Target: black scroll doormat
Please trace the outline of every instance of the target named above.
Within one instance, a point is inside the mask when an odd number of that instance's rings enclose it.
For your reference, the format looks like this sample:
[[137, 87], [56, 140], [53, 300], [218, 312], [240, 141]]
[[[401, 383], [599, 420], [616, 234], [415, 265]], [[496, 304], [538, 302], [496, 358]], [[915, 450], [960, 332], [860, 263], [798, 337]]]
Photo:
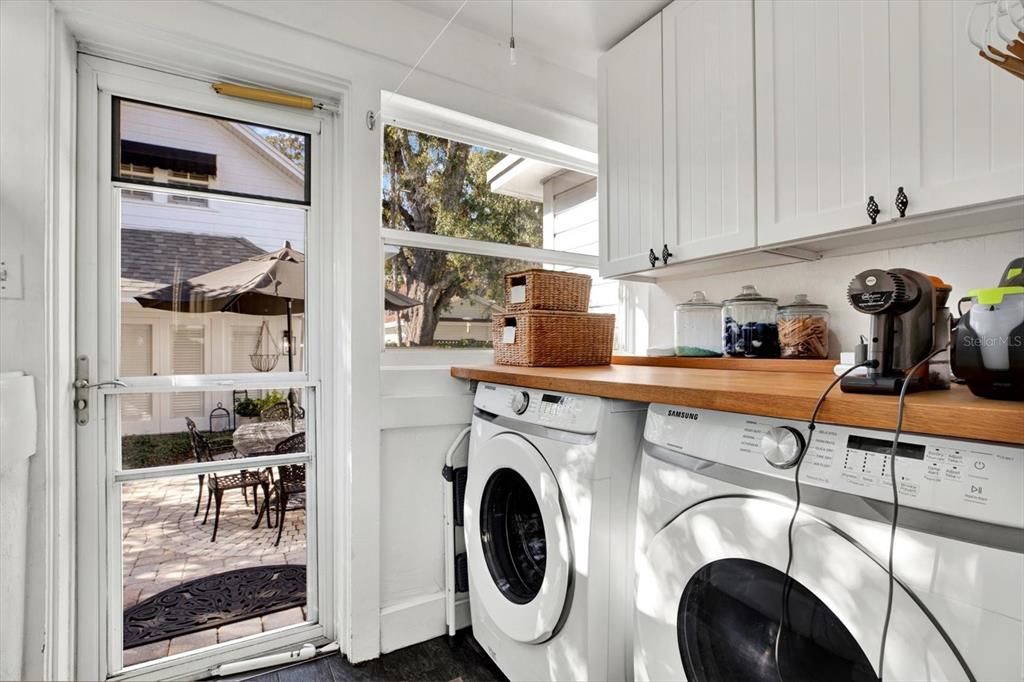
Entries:
[[246, 568], [216, 574], [187, 582], [146, 599], [125, 611], [123, 619], [123, 648], [127, 649], [304, 605], [306, 598], [306, 566], [288, 565], [272, 565]]

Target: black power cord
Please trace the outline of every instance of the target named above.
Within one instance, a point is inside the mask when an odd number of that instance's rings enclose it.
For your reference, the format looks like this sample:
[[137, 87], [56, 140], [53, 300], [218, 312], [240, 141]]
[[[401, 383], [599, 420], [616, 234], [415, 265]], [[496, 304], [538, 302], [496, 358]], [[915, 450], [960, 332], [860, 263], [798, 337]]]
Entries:
[[793, 531], [801, 503], [801, 497], [799, 477], [801, 467], [805, 457], [811, 445], [816, 425], [817, 416], [827, 396], [836, 385], [845, 377], [857, 369], [863, 367], [877, 367], [877, 360], [868, 360], [851, 366], [839, 375], [827, 386], [818, 399], [812, 413], [808, 427], [808, 434], [805, 444], [798, 457], [794, 474], [795, 496], [795, 505], [788, 525], [787, 538], [788, 554], [782, 593], [782, 608], [780, 612], [780, 623], [776, 635], [774, 649], [776, 669], [780, 680], [784, 678], [779, 667], [779, 649], [782, 632], [786, 628], [789, 598], [789, 594], [792, 585], [791, 570], [794, 556]]
[[879, 679], [883, 678], [883, 665], [888, 631], [890, 623], [894, 593], [894, 546], [898, 521], [899, 503], [899, 496], [896, 472], [896, 454], [902, 429], [906, 394], [913, 379], [922, 366], [934, 357], [948, 348], [944, 346], [935, 350], [912, 367], [907, 374], [907, 378], [902, 387], [898, 399], [897, 421], [892, 444], [889, 455], [889, 468], [891, 480], [892, 502], [893, 508], [890, 529], [887, 570], [888, 576], [888, 589], [886, 610], [882, 633], [878, 663]]

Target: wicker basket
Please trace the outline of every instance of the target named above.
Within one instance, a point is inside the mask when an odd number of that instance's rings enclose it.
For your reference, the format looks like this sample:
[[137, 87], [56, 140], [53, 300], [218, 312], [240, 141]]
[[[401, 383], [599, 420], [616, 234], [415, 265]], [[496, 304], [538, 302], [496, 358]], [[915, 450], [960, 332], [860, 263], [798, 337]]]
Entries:
[[584, 274], [579, 274], [540, 269], [532, 269], [505, 275], [505, 293], [506, 311], [511, 312], [534, 310], [567, 311], [584, 313], [588, 310], [591, 285], [591, 276]]
[[548, 311], [528, 311], [492, 316], [492, 334], [496, 364], [519, 366], [569, 366], [610, 364], [613, 344], [615, 315]]

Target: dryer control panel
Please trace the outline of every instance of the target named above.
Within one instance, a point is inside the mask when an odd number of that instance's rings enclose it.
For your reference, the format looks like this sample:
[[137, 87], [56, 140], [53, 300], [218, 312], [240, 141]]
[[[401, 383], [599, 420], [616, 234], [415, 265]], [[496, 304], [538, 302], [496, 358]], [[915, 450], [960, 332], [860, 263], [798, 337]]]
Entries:
[[[1024, 448], [901, 433], [894, 457], [900, 505], [1009, 526], [1024, 527], [1024, 494], [1020, 491], [1024, 475]], [[767, 461], [764, 453], [775, 453], [778, 427], [788, 427], [808, 437], [807, 423], [664, 405], [650, 405], [645, 432], [645, 441], [706, 461], [791, 480], [795, 470]], [[817, 424], [800, 468], [800, 483], [888, 502], [892, 501], [891, 432]]]
[[515, 387], [481, 382], [478, 386], [474, 402], [475, 407], [493, 414], [554, 429], [584, 434], [596, 433], [601, 410], [602, 398]]

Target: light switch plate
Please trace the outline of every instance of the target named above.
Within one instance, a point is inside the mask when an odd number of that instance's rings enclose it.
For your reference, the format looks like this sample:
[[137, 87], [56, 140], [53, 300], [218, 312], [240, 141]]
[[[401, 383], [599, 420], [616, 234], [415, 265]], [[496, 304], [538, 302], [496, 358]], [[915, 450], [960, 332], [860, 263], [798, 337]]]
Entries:
[[22, 254], [4, 251], [0, 255], [0, 298], [7, 299], [23, 299], [23, 279]]

